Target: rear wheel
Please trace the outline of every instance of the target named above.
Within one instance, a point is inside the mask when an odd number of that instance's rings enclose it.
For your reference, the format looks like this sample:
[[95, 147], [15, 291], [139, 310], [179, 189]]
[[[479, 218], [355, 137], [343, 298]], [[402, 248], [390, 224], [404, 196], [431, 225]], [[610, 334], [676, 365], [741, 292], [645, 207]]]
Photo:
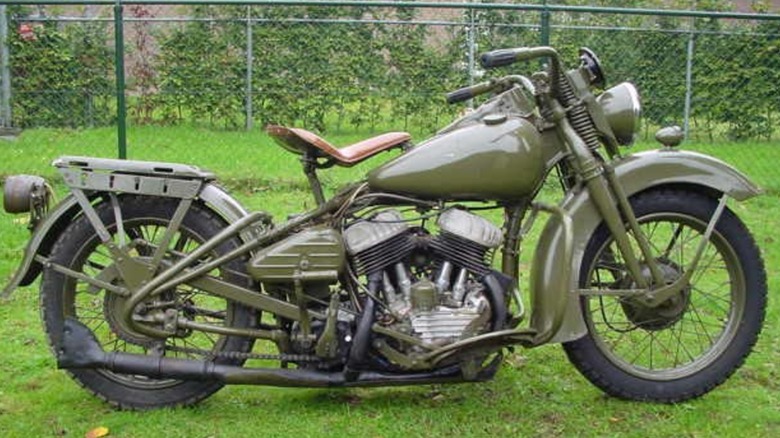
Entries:
[[[581, 339], [563, 344], [570, 360], [585, 377], [610, 395], [628, 399], [678, 402], [697, 397], [709, 391], [727, 379], [744, 361], [756, 341], [763, 322], [766, 303], [766, 275], [759, 251], [745, 225], [727, 208], [719, 220], [688, 286], [657, 307], [649, 307], [629, 297], [604, 295], [581, 298], [581, 307], [589, 332]], [[717, 204], [714, 199], [695, 192], [672, 190], [657, 190], [643, 193], [630, 200], [642, 228], [649, 240], [657, 262], [668, 283], [683, 275], [694, 255]], [[626, 289], [635, 287], [607, 227], [601, 225], [589, 241], [581, 267], [580, 286], [589, 289]]]
[[[125, 303], [125, 298], [89, 285], [48, 268], [44, 273], [40, 296], [43, 321], [48, 338], [56, 354], [61, 337], [65, 318], [76, 319], [90, 329], [104, 350], [212, 361], [223, 364], [241, 365], [243, 361], [220, 353], [252, 351], [252, 340], [241, 337], [216, 335], [193, 330], [181, 331], [165, 339], [152, 338], [136, 331], [119, 318], [119, 310]], [[142, 376], [116, 373], [100, 369], [70, 369], [69, 374], [83, 386], [110, 403], [123, 408], [143, 409], [193, 404], [207, 397], [223, 386], [220, 382], [186, 381], [171, 379], [155, 379]], [[177, 207], [178, 200], [144, 197], [127, 196], [119, 198], [124, 234], [118, 237], [114, 212], [108, 202], [95, 207], [97, 212], [116, 242], [134, 242], [131, 256], [149, 259], [160, 242]], [[155, 313], [175, 311], [178, 317], [200, 323], [230, 327], [254, 327], [258, 317], [253, 310], [186, 285], [181, 285], [137, 306], [136, 315], [139, 319], [148, 318]], [[87, 218], [82, 215], [67, 227], [54, 246], [51, 255], [52, 262], [110, 283], [122, 284], [112, 261]], [[169, 263], [191, 252], [226, 226], [223, 220], [198, 204], [193, 204], [170, 242], [163, 259]], [[248, 286], [246, 278], [236, 273], [243, 270], [241, 262], [235, 261], [223, 269], [210, 273], [233, 283]], [[211, 258], [235, 248], [239, 242], [234, 240], [219, 246], [207, 257]]]

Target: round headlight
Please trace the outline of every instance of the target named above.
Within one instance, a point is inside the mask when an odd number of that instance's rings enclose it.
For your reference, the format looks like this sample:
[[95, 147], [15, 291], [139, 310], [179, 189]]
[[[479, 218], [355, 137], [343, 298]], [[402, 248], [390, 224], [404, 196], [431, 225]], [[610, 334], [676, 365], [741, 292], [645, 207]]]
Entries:
[[633, 142], [636, 134], [639, 130], [641, 113], [641, 104], [638, 91], [634, 85], [628, 82], [624, 82], [607, 90], [596, 99], [602, 107], [606, 118], [618, 142], [622, 145], [628, 145]]

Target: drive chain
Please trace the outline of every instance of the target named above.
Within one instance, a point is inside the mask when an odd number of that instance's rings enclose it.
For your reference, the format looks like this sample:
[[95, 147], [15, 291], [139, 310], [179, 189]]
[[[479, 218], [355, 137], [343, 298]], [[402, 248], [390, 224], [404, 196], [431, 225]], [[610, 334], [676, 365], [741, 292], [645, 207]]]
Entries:
[[222, 351], [216, 352], [192, 348], [175, 346], [166, 346], [164, 350], [175, 352], [198, 355], [215, 358], [239, 359], [244, 360], [256, 359], [257, 360], [277, 360], [285, 362], [318, 362], [322, 360], [316, 356], [297, 354], [267, 354], [249, 353], [233, 351]]

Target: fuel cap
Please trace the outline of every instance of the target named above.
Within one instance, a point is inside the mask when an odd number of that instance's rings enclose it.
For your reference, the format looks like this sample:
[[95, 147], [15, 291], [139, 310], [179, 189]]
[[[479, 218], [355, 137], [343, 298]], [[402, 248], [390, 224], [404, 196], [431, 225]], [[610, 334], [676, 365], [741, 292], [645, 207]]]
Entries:
[[504, 114], [492, 114], [486, 116], [482, 119], [485, 124], [488, 125], [497, 125], [503, 123], [507, 120], [507, 116]]

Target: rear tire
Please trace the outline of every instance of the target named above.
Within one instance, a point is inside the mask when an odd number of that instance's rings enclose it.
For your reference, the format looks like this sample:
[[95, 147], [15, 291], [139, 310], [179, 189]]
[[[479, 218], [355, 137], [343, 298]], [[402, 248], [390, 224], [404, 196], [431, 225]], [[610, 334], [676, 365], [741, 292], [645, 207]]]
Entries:
[[[56, 355], [59, 348], [65, 318], [74, 318], [89, 328], [105, 350], [144, 354], [162, 354], [166, 356], [212, 361], [220, 364], [241, 365], [243, 360], [218, 355], [222, 352], [250, 352], [254, 341], [243, 337], [211, 335], [193, 331], [162, 340], [152, 339], [125, 326], [117, 317], [114, 309], [121, 305], [122, 298], [107, 291], [89, 287], [86, 283], [46, 268], [43, 278], [40, 295], [42, 317], [48, 339]], [[160, 379], [116, 373], [101, 369], [69, 369], [68, 374], [81, 385], [110, 404], [121, 408], [146, 409], [194, 404], [214, 393], [224, 385], [219, 382]], [[257, 323], [256, 311], [183, 285], [163, 294], [156, 302], [148, 305], [168, 306], [191, 319], [224, 326], [250, 328]], [[52, 249], [50, 261], [94, 277], [102, 272], [103, 281], [120, 282], [116, 275], [105, 278], [107, 269], [112, 263], [89, 221], [83, 214], [66, 228]], [[153, 243], [160, 239], [178, 204], [178, 199], [125, 196], [119, 198], [126, 240], [141, 239]], [[187, 213], [165, 256], [165, 260], [172, 260], [192, 250], [227, 226], [225, 222], [209, 210], [194, 202]], [[227, 265], [232, 272], [222, 270], [212, 274], [239, 285], [249, 286], [247, 278], [234, 274], [244, 269], [240, 259]], [[104, 202], [96, 207], [96, 212], [117, 242], [117, 227], [110, 203]], [[239, 242], [235, 239], [218, 246], [210, 256], [222, 254], [238, 246]], [[152, 250], [141, 247], [133, 250], [136, 257], [149, 256]], [[209, 354], [196, 353], [189, 350], [207, 350]]]
[[[678, 295], [652, 309], [622, 297], [604, 295], [581, 298], [581, 308], [589, 331], [582, 339], [562, 344], [569, 359], [586, 378], [610, 395], [626, 399], [675, 403], [701, 396], [722, 383], [741, 366], [757, 340], [764, 319], [767, 291], [764, 264], [752, 236], [736, 215], [727, 208], [718, 222], [688, 287]], [[717, 205], [717, 201], [700, 193], [680, 190], [652, 190], [633, 197], [631, 203], [641, 226], [647, 235], [666, 276], [677, 276], [684, 272]], [[610, 234], [603, 223], [590, 238], [581, 266], [580, 287], [592, 289], [631, 288], [631, 282]]]

